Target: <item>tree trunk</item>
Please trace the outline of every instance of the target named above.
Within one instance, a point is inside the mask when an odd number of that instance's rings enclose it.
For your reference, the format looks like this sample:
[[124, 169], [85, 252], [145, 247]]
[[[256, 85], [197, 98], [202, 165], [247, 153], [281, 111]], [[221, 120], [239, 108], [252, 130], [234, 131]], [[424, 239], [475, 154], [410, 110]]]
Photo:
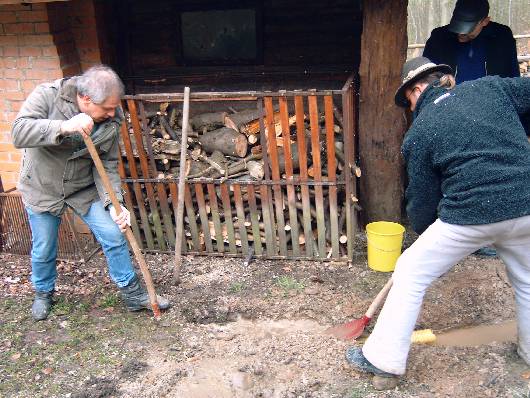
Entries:
[[230, 128], [223, 127], [223, 128], [205, 133], [199, 137], [200, 144], [206, 152], [210, 153], [216, 150], [220, 151], [226, 155], [243, 157], [247, 154], [248, 144], [247, 137], [244, 135]]
[[363, 5], [363, 30], [361, 44], [359, 132], [359, 151], [363, 176], [360, 180], [361, 186], [361, 205], [364, 210], [363, 221], [367, 222], [380, 220], [397, 221], [401, 219], [404, 173], [400, 147], [406, 126], [403, 110], [394, 104], [394, 94], [400, 84], [401, 69], [406, 57], [407, 41], [407, 1], [364, 0]]

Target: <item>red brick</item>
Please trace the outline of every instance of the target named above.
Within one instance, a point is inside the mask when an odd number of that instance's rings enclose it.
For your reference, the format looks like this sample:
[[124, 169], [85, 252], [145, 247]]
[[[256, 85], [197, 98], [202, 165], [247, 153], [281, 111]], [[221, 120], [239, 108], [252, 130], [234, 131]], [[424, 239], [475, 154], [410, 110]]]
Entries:
[[32, 92], [39, 83], [38, 81], [32, 80], [23, 80], [21, 83], [23, 92], [27, 95], [28, 94]]
[[5, 11], [4, 12], [3, 7], [0, 12], [0, 23], [13, 23], [17, 22], [17, 16], [15, 12], [9, 11]]
[[19, 91], [20, 89], [20, 85], [18, 80], [4, 80], [5, 90], [8, 91]]
[[35, 33], [48, 33], [50, 32], [50, 28], [48, 23], [46, 22], [44, 23], [35, 23], [35, 28], [34, 26]]
[[10, 158], [10, 153], [8, 152], [0, 152], [0, 162], [4, 162], [12, 160]]
[[33, 68], [42, 69], [55, 69], [60, 68], [60, 62], [58, 58], [39, 58], [33, 60]]
[[[2, 11], [25, 11], [30, 9], [28, 5], [18, 4], [5, 4], [7, 5], [2, 5], [1, 8]], [[31, 9], [33, 9], [37, 4], [31, 6]], [[41, 8], [43, 7], [38, 7]]]
[[16, 62], [17, 62], [17, 67], [21, 69], [26, 69], [30, 67], [30, 58], [26, 57], [19, 57]]
[[15, 151], [17, 150], [12, 143], [0, 143], [0, 152], [8, 152]]
[[22, 79], [24, 76], [24, 74], [22, 70], [20, 69], [4, 69], [4, 77], [10, 79]]
[[21, 161], [21, 157], [22, 157], [20, 152], [14, 153], [15, 152], [10, 152], [12, 153], [9, 153], [10, 160], [13, 162], [15, 162], [19, 163]]
[[[15, 112], [19, 112], [22, 106], [23, 102], [24, 101], [10, 101], [10, 111]], [[21, 94], [23, 94], [22, 92]]]
[[13, 121], [15, 120], [17, 116], [17, 112], [4, 112], [5, 119], [9, 121]]
[[25, 96], [22, 91], [21, 93], [20, 91], [18, 92], [13, 92], [5, 93], [2, 97], [7, 100], [14, 101], [20, 101], [25, 99]]
[[32, 10], [30, 11], [20, 11], [16, 12], [17, 17], [19, 22], [47, 22], [48, 20], [48, 15], [46, 10]]
[[6, 56], [18, 56], [19, 54], [19, 47], [17, 46], [5, 46], [3, 49], [3, 55]]
[[18, 162], [4, 162], [1, 167], [2, 171], [11, 171], [15, 172], [20, 170], [20, 163]]
[[33, 23], [17, 23], [13, 24], [4, 24], [4, 30], [6, 34], [32, 34], [35, 32], [34, 25]]
[[42, 55], [42, 48], [38, 47], [30, 46], [23, 46], [25, 47], [20, 47], [20, 56], [30, 56], [37, 57]]
[[29, 79], [33, 79], [38, 80], [47, 79], [48, 77], [48, 71], [44, 70], [41, 70], [34, 68], [26, 70], [26, 77]]
[[53, 37], [51, 34], [42, 34], [36, 35], [25, 35], [20, 37], [20, 45], [36, 46], [49, 45], [53, 43], [54, 42]]
[[3, 35], [1, 36], [0, 37], [0, 46], [18, 46], [19, 43], [18, 38], [16, 35]]
[[45, 56], [58, 56], [58, 51], [56, 46], [53, 45], [51, 46], [42, 47], [42, 54]]
[[13, 57], [6, 57], [4, 58], [3, 59], [4, 63], [3, 67], [8, 68], [15, 68], [17, 65], [17, 58]]
[[64, 77], [63, 73], [61, 69], [56, 69], [58, 70], [47, 70], [48, 80], [52, 80], [59, 79]]

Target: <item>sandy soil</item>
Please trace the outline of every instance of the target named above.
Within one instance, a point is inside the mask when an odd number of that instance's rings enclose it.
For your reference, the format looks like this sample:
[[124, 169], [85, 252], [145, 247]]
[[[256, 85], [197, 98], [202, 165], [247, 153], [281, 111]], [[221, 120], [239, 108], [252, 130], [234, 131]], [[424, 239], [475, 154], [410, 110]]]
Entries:
[[[29, 314], [32, 296], [28, 257], [0, 254], [0, 313], [0, 395], [8, 397], [216, 397], [529, 397], [530, 370], [517, 356], [514, 342], [493, 342], [469, 347], [414, 345], [409, 360], [408, 372], [395, 389], [383, 392], [373, 389], [371, 378], [350, 368], [344, 358], [345, 348], [354, 343], [338, 340], [323, 332], [330, 326], [361, 316], [390, 275], [368, 269], [361, 238], [360, 249], [352, 264], [255, 260], [246, 268], [239, 259], [204, 257], [186, 258], [180, 286], [171, 285], [172, 255], [146, 255], [159, 294], [167, 295], [175, 305], [157, 323], [146, 313], [127, 313], [107, 276], [104, 258], [100, 254], [87, 264], [59, 264], [58, 301], [48, 321], [34, 323]], [[438, 334], [451, 329], [509, 321], [515, 318], [513, 296], [500, 259], [470, 256], [432, 286], [427, 293], [417, 329], [431, 328]]]

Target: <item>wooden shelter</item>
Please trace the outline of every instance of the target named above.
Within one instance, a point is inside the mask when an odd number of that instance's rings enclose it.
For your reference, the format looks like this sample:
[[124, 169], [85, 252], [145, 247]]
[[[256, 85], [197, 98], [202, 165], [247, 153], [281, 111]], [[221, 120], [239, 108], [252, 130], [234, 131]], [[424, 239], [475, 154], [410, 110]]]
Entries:
[[[185, 0], [76, 0], [55, 2], [0, 0], [0, 12], [4, 10], [5, 53], [29, 69], [13, 77], [19, 79], [18, 88], [22, 87], [26, 76], [33, 76], [35, 84], [47, 76], [62, 77], [52, 71], [45, 76], [30, 69], [45, 65], [40, 59], [57, 62], [59, 72], [66, 76], [82, 71], [92, 63], [103, 62], [116, 69], [126, 84], [129, 116], [139, 124], [147, 122], [148, 116], [130, 112], [131, 100], [144, 107], [148, 98], [161, 105], [166, 94], [180, 93], [185, 84], [201, 94], [194, 105], [195, 113], [201, 109], [216, 111], [216, 96], [207, 93], [246, 93], [264, 106], [261, 123], [273, 130], [276, 122], [287, 127], [296, 114], [294, 109], [297, 95], [307, 96], [308, 104], [320, 94], [322, 99], [340, 95], [342, 99], [306, 108], [307, 115], [299, 114], [312, 132], [313, 158], [320, 144], [326, 157], [334, 150], [318, 130], [332, 128], [344, 114], [347, 127], [339, 133], [349, 135], [341, 141], [348, 147], [343, 183], [350, 184], [347, 177], [362, 174], [359, 184], [349, 186], [352, 191], [337, 197], [355, 210], [360, 203], [364, 222], [379, 220], [400, 220], [403, 188], [403, 173], [399, 149], [405, 126], [402, 111], [394, 106], [393, 99], [406, 53], [406, 21], [407, 1], [361, 0], [306, 1], [246, 0], [241, 1]], [[55, 50], [33, 49], [34, 55], [26, 59], [29, 50], [16, 49], [17, 45], [31, 46], [31, 41], [44, 42], [44, 37], [57, 45]], [[319, 192], [324, 183], [333, 185], [333, 175], [318, 175], [326, 180], [314, 184], [314, 205], [322, 208], [319, 197], [328, 195], [332, 189]], [[319, 220], [317, 235], [318, 256], [322, 258], [324, 234], [323, 220]], [[293, 95], [281, 113], [276, 107], [282, 107], [281, 92]], [[271, 177], [281, 184], [282, 175], [270, 165]], [[8, 123], [14, 116], [17, 107], [11, 107], [3, 119]], [[23, 99], [13, 94], [3, 97], [7, 104]], [[339, 113], [330, 114], [330, 105], [339, 105]], [[322, 109], [323, 114], [314, 113], [310, 121], [310, 110]], [[86, 44], [86, 37], [96, 37], [98, 41]], [[333, 211], [332, 201], [327, 201], [327, 212]], [[235, 112], [242, 111], [236, 106], [226, 103]], [[277, 218], [281, 216], [279, 211], [271, 207]], [[349, 99], [348, 89], [351, 85], [353, 96]], [[348, 228], [354, 228], [354, 222], [348, 221]], [[38, 12], [39, 22], [32, 25]], [[27, 83], [21, 93], [27, 95]], [[129, 181], [146, 185], [147, 181]], [[275, 111], [281, 120], [275, 121]], [[278, 138], [270, 136], [274, 143]], [[166, 161], [168, 171], [171, 163]]]

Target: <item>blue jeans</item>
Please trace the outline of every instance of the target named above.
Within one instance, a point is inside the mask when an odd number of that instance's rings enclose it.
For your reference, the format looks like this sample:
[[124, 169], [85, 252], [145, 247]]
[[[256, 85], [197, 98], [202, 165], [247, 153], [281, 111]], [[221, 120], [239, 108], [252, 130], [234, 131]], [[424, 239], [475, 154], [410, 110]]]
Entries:
[[[26, 207], [32, 234], [32, 248], [31, 252], [32, 274], [31, 280], [36, 291], [47, 292], [54, 290], [57, 275], [56, 262], [58, 239], [58, 232], [61, 218], [53, 215], [48, 212], [38, 213]], [[86, 215], [79, 215], [90, 228], [101, 245], [107, 260], [110, 276], [119, 288], [126, 286], [135, 275], [126, 240], [116, 224], [104, 208], [102, 202], [98, 201], [92, 204]]]

